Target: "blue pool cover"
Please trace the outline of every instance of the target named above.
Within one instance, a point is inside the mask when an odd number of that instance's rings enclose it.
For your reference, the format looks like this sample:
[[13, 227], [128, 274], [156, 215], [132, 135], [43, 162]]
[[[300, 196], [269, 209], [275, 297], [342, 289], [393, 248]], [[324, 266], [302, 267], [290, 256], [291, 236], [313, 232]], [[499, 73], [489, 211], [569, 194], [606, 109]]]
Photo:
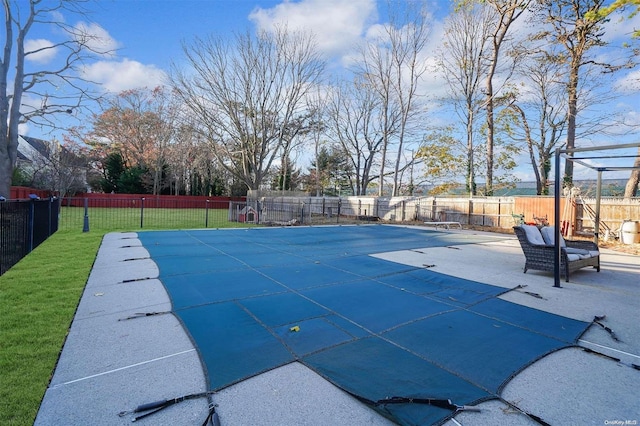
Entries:
[[[471, 405], [487, 399], [497, 398], [503, 386], [520, 370], [550, 352], [574, 344], [589, 324], [507, 302], [497, 298], [505, 289], [375, 258], [372, 253], [484, 242], [493, 239], [476, 235], [445, 233], [417, 228], [369, 225], [363, 226], [309, 227], [141, 232], [138, 237], [160, 269], [160, 279], [170, 295], [174, 314], [180, 319], [197, 348], [206, 371], [209, 390], [217, 390], [294, 361], [300, 361], [342, 389], [369, 403], [385, 416], [401, 424], [422, 425], [441, 423], [454, 414], [453, 405]], [[451, 400], [452, 404], [385, 403], [385, 399], [394, 397], [441, 401]]]

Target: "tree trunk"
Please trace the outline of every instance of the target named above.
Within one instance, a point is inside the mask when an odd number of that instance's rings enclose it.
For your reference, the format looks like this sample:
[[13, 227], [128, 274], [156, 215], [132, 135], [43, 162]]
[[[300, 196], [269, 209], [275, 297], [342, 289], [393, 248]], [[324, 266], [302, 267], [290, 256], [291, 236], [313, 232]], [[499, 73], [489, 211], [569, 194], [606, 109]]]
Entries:
[[[640, 169], [633, 170], [629, 179], [626, 184], [625, 188], [624, 197], [626, 199], [637, 196], [638, 192], [638, 186], [640, 182]], [[638, 155], [634, 162], [634, 167], [640, 168], [640, 147], [638, 147]]]
[[381, 154], [381, 160], [379, 181], [378, 196], [380, 197], [384, 196], [384, 175], [387, 151], [389, 139], [388, 128], [389, 124], [388, 97], [388, 95], [385, 100], [384, 111], [384, 127], [383, 140]]
[[[10, 188], [11, 188], [13, 165], [12, 165], [8, 155], [3, 152], [0, 156], [0, 196], [1, 196], [7, 199], [10, 198]], [[3, 145], [5, 144], [5, 141], [2, 141]]]
[[486, 121], [487, 125], [486, 170], [485, 195], [488, 196], [493, 196], [493, 178], [494, 156], [493, 154], [494, 150], [494, 113], [493, 90], [492, 80], [494, 67], [493, 67], [487, 79], [487, 84], [486, 88], [487, 92], [487, 106], [486, 104], [487, 117]]
[[468, 109], [469, 113], [467, 123], [467, 187], [470, 196], [476, 195], [475, 171], [474, 158], [473, 130], [473, 111], [471, 105]]
[[[578, 66], [572, 63], [568, 85], [568, 106], [567, 129], [567, 139], [565, 149], [571, 149], [575, 148], [576, 125], [578, 81]], [[573, 178], [573, 161], [566, 160], [563, 180], [564, 186], [572, 186]], [[567, 153], [567, 157], [573, 157], [573, 153], [571, 152]]]

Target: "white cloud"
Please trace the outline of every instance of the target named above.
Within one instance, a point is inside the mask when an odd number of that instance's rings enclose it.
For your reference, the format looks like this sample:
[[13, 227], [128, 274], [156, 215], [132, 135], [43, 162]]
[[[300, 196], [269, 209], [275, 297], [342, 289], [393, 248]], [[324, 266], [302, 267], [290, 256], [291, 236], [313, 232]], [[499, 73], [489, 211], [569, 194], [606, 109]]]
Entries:
[[430, 31], [428, 40], [421, 59], [427, 68], [427, 72], [422, 76], [421, 87], [422, 92], [434, 98], [442, 98], [446, 96], [448, 88], [446, 81], [438, 67], [438, 62], [439, 48], [441, 48], [444, 37], [444, 21], [434, 19], [430, 23]]
[[277, 25], [285, 25], [292, 30], [303, 30], [310, 31], [315, 34], [319, 49], [329, 55], [339, 55], [353, 48], [354, 44], [362, 37], [368, 27], [377, 17], [376, 1], [372, 0], [304, 0], [297, 2], [285, 1], [270, 9], [264, 9], [256, 6], [248, 18], [254, 22], [259, 30], [271, 31]]
[[95, 23], [86, 23], [81, 21], [77, 23], [75, 27], [76, 35], [76, 39], [89, 47], [94, 52], [108, 56], [114, 56], [119, 44], [115, 39], [113, 39], [107, 31], [99, 25]]
[[636, 92], [640, 91], [640, 70], [633, 70], [623, 77], [617, 80], [614, 85], [616, 91], [624, 93], [629, 93]]
[[152, 65], [145, 65], [139, 62], [127, 59], [120, 61], [102, 61], [89, 65], [83, 69], [83, 77], [88, 80], [101, 84], [108, 92], [118, 93], [124, 90], [146, 87], [151, 88], [164, 84], [166, 76], [164, 71]]
[[640, 128], [640, 111], [628, 111], [624, 116], [624, 121], [625, 125], [630, 126], [628, 127]]
[[[49, 40], [43, 39], [32, 39], [28, 40], [25, 40], [24, 46], [25, 52], [25, 58], [26, 60], [40, 64], [44, 64], [48, 63], [54, 59], [57, 53], [58, 49], [54, 47], [54, 43]], [[37, 52], [32, 54], [28, 52]]]
[[612, 42], [615, 40], [619, 40], [628, 42], [632, 42], [632, 33], [640, 28], [640, 14], [630, 18], [628, 17], [629, 13], [629, 7], [626, 12], [617, 11], [610, 16], [608, 22], [604, 23], [605, 32], [603, 37], [605, 41]]

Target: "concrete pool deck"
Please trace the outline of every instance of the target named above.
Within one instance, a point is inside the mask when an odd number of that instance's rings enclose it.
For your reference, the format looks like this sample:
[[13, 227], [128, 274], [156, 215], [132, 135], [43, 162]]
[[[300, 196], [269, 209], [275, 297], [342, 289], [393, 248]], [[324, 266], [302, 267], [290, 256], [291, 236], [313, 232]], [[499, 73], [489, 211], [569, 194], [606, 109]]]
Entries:
[[[604, 315], [603, 324], [615, 331], [618, 342], [602, 327], [593, 324], [581, 338], [578, 347], [564, 349], [547, 356], [518, 373], [503, 389], [501, 399], [479, 403], [480, 412], [460, 412], [444, 424], [449, 426], [495, 424], [525, 425], [538, 424], [528, 413], [550, 424], [637, 424], [640, 420], [637, 388], [640, 378], [640, 332], [640, 256], [602, 249], [601, 273], [589, 268], [573, 273], [569, 284], [562, 281], [562, 288], [554, 288], [551, 274], [533, 271], [523, 274], [524, 256], [514, 235], [490, 234], [491, 242], [378, 253], [376, 257], [418, 267], [429, 265], [437, 272], [507, 288], [522, 286], [499, 297], [512, 302], [587, 322]], [[36, 419], [35, 425], [122, 425], [131, 423], [136, 414], [118, 415], [141, 404], [206, 391], [206, 381], [197, 352], [178, 320], [170, 313], [171, 305], [162, 283], [157, 279], [158, 269], [134, 233], [111, 233], [104, 238], [54, 374]], [[294, 362], [223, 389], [211, 396], [222, 425], [388, 425], [393, 423], [331, 384], [301, 364]], [[201, 425], [207, 415], [208, 399], [200, 398], [181, 402], [135, 423], [154, 425]], [[481, 234], [470, 230], [441, 230], [436, 232]], [[154, 312], [158, 315], [136, 315]]]

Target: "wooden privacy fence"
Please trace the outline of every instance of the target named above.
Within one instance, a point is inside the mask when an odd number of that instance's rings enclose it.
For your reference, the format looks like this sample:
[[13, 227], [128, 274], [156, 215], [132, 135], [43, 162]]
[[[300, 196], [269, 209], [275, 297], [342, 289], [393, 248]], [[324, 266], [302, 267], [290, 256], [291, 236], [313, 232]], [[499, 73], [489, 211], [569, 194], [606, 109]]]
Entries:
[[[625, 199], [619, 198], [608, 197], [601, 199], [600, 206], [600, 235], [604, 237], [608, 235], [614, 235], [619, 237], [620, 230], [624, 222], [629, 221], [640, 221], [640, 198]], [[592, 198], [577, 200], [575, 208], [575, 233], [578, 235], [586, 235], [593, 234], [595, 222], [595, 217], [596, 199]]]
[[[284, 206], [296, 205], [301, 213], [295, 213], [307, 218], [304, 223], [314, 223], [313, 217], [331, 218], [336, 216], [364, 220], [381, 220], [389, 222], [424, 222], [428, 221], [451, 222], [459, 222], [464, 225], [482, 226], [509, 229], [516, 224], [515, 216], [522, 216], [527, 223], [547, 222], [551, 225], [555, 224], [554, 211], [554, 197], [531, 196], [527, 197], [476, 197], [472, 198], [430, 197], [339, 197], [263, 196], [257, 201], [269, 206], [272, 211]], [[560, 203], [561, 221], [566, 223], [568, 234], [592, 234], [595, 217], [595, 199], [576, 198], [569, 201], [563, 198]], [[625, 200], [618, 198], [602, 198], [600, 207], [601, 229], [618, 230], [625, 220], [640, 221], [640, 198]]]

